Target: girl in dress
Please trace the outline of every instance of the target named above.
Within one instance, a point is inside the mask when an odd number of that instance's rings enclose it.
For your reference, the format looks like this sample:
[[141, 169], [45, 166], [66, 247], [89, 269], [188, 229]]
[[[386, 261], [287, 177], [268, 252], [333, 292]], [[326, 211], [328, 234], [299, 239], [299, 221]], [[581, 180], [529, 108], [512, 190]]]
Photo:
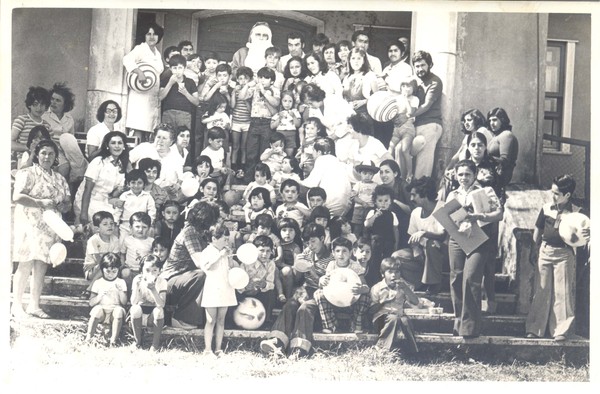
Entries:
[[[201, 253], [201, 268], [206, 274], [201, 305], [206, 311], [206, 321], [204, 332], [205, 349], [203, 354], [220, 356], [223, 354], [222, 343], [224, 332], [225, 319], [228, 307], [237, 305], [235, 290], [230, 284], [228, 278], [229, 269], [238, 266], [232, 257], [231, 251], [228, 246], [229, 230], [222, 224], [215, 224], [208, 229], [212, 241]], [[215, 341], [214, 354], [212, 345], [213, 335]]]
[[281, 255], [276, 258], [275, 263], [279, 271], [284, 295], [286, 299], [290, 299], [294, 293], [295, 287], [299, 286], [302, 275], [294, 270], [293, 267], [295, 256], [302, 252], [303, 245], [300, 228], [296, 220], [292, 218], [282, 218], [277, 225], [281, 241], [281, 245], [282, 251]]
[[299, 82], [303, 81], [306, 76], [307, 72], [303, 62], [302, 58], [298, 56], [294, 56], [290, 58], [283, 71], [285, 80], [284, 81], [283, 90], [289, 90], [293, 91]]

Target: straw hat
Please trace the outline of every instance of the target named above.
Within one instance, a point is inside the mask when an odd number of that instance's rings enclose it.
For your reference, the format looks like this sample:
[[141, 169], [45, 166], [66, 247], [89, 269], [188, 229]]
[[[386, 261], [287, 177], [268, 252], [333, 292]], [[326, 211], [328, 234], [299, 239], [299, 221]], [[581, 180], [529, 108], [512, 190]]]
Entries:
[[375, 173], [379, 172], [379, 167], [375, 165], [373, 161], [371, 160], [363, 160], [359, 165], [355, 166], [355, 170], [358, 172], [365, 171], [369, 171]]

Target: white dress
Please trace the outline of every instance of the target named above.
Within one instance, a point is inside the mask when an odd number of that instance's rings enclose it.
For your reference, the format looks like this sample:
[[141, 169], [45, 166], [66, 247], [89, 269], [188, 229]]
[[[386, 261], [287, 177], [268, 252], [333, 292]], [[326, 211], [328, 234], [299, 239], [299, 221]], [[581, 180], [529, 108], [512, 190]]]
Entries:
[[148, 63], [157, 71], [157, 79], [155, 85], [150, 90], [143, 92], [138, 92], [134, 90], [129, 91], [127, 108], [126, 127], [149, 132], [153, 130], [159, 119], [160, 99], [159, 100], [160, 76], [164, 69], [161, 52], [157, 50], [152, 51], [146, 43], [142, 43], [133, 48], [131, 52], [124, 56], [123, 60], [123, 64], [128, 72], [133, 71], [139, 63]]
[[[102, 211], [106, 211], [114, 215], [116, 213], [114, 207], [108, 202], [110, 193], [118, 186], [123, 186], [125, 178], [124, 172], [120, 172], [120, 166], [113, 164], [111, 156], [104, 159], [98, 156], [91, 161], [85, 173], [85, 178], [90, 178], [95, 183], [91, 193], [88, 210], [88, 219], [91, 220], [95, 212]], [[77, 191], [74, 202], [74, 210], [77, 217], [80, 214], [83, 194], [85, 187], [86, 180], [84, 179]]]
[[[225, 307], [237, 305], [237, 301], [234, 288], [229, 283], [228, 275], [229, 271], [229, 258], [220, 256], [220, 251], [210, 244], [201, 252], [201, 268], [206, 274], [206, 276], [201, 303], [201, 307]], [[215, 262], [215, 256], [217, 259]]]

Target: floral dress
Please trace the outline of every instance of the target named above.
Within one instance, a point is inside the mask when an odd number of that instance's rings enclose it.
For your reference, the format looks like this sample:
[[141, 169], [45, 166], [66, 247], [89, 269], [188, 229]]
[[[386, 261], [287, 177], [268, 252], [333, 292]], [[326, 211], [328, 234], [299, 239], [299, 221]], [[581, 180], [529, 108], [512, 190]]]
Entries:
[[[32, 207], [27, 207], [21, 204], [17, 203], [14, 210], [14, 238], [13, 261], [22, 262], [37, 260], [49, 263], [48, 257], [50, 247], [55, 243], [60, 242], [60, 238], [46, 223], [43, 219], [44, 208]], [[48, 173], [41, 168], [37, 163], [32, 166], [18, 171], [16, 175], [14, 186], [14, 192], [24, 194], [36, 199], [51, 199], [57, 204], [70, 199], [70, 193], [67, 181], [62, 175], [55, 171]]]

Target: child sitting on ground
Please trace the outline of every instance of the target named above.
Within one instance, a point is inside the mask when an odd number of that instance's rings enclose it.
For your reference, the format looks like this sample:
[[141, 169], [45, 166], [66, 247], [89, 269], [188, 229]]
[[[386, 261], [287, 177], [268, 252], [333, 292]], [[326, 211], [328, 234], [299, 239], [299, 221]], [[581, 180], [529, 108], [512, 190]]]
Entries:
[[271, 118], [271, 128], [282, 134], [284, 138], [285, 153], [292, 158], [297, 147], [298, 129], [301, 124], [301, 115], [294, 105], [294, 96], [292, 91], [283, 91], [281, 94], [281, 107], [279, 112]]
[[379, 337], [376, 346], [390, 350], [396, 342], [398, 329], [399, 327], [404, 335], [404, 342], [409, 350], [414, 353], [418, 352], [418, 348], [410, 319], [404, 314], [404, 303], [407, 301], [415, 305], [419, 304], [419, 299], [401, 277], [399, 262], [393, 258], [385, 258], [381, 263], [380, 271], [383, 276], [383, 280], [377, 283], [372, 287], [370, 292], [371, 302], [370, 311], [373, 315], [372, 320]]
[[100, 262], [100, 269], [102, 273], [102, 277], [95, 281], [92, 287], [89, 304], [91, 308], [86, 337], [86, 341], [90, 341], [96, 332], [98, 324], [111, 324], [110, 346], [115, 346], [120, 334], [122, 326], [126, 313], [124, 307], [127, 303], [127, 286], [124, 280], [118, 277], [121, 266], [121, 260], [117, 254], [113, 253], [106, 253], [102, 258]]
[[324, 297], [323, 288], [329, 284], [330, 277], [335, 270], [342, 268], [349, 268], [357, 274], [361, 280], [361, 284], [357, 285], [352, 288], [352, 293], [358, 296], [357, 300], [351, 305], [352, 313], [351, 331], [355, 333], [362, 333], [362, 327], [363, 318], [370, 304], [369, 287], [365, 284], [364, 275], [365, 269], [357, 262], [351, 260], [352, 245], [349, 240], [339, 237], [332, 241], [331, 248], [334, 260], [329, 263], [326, 269], [326, 274], [319, 279], [319, 289], [315, 292], [314, 297], [318, 306], [322, 321], [323, 333], [335, 333], [338, 327], [336, 315], [336, 307]]
[[365, 278], [366, 284], [370, 287], [381, 280], [380, 271], [380, 261], [375, 261], [372, 257], [372, 248], [371, 239], [362, 235], [353, 244], [353, 251], [352, 251], [354, 260], [358, 262], [365, 270]]
[[301, 177], [302, 171], [299, 166], [299, 163], [297, 159], [293, 157], [285, 157], [282, 163], [281, 170], [274, 173], [271, 183], [274, 188], [276, 192], [276, 201], [281, 203], [282, 199], [280, 190], [281, 184], [284, 180], [289, 179], [293, 179], [299, 182], [301, 181]]
[[278, 228], [281, 240], [281, 248], [282, 252], [275, 261], [275, 263], [279, 271], [283, 288], [283, 293], [286, 299], [290, 299], [294, 293], [294, 289], [301, 285], [302, 275], [296, 272], [293, 268], [295, 257], [302, 252], [303, 244], [301, 237], [301, 232], [300, 228], [295, 220], [291, 218], [284, 218], [278, 222]]
[[161, 206], [161, 218], [154, 223], [154, 231], [153, 238], [163, 237], [173, 241], [182, 229], [183, 224], [180, 220], [180, 206], [175, 200], [168, 200]]
[[247, 226], [250, 226], [254, 221], [258, 215], [266, 214], [274, 218], [274, 214], [272, 210], [272, 204], [270, 198], [269, 193], [267, 189], [263, 187], [256, 187], [251, 191], [249, 198], [249, 207], [244, 206], [245, 217]]
[[114, 235], [115, 224], [112, 213], [104, 211], [98, 211], [93, 215], [92, 220], [95, 234], [90, 237], [87, 241], [83, 268], [85, 277], [90, 283], [86, 290], [82, 294], [82, 298], [89, 299], [94, 282], [102, 276], [102, 272], [100, 268], [100, 262], [103, 256], [108, 252], [119, 253], [120, 245], [118, 237]]
[[151, 254], [143, 257], [140, 261], [142, 272], [133, 279], [130, 312], [132, 328], [137, 347], [141, 349], [143, 337], [142, 327], [145, 325], [148, 327], [153, 327], [153, 337], [151, 351], [157, 351], [160, 347], [160, 339], [164, 323], [164, 308], [166, 300], [167, 285], [167, 281], [163, 278], [159, 276], [163, 264], [157, 256]]
[[125, 174], [125, 182], [129, 189], [121, 194], [119, 200], [123, 202], [122, 208], [115, 208], [115, 219], [119, 224], [119, 237], [121, 241], [131, 234], [131, 228], [129, 224], [130, 217], [136, 212], [143, 212], [147, 213], [153, 222], [156, 217], [156, 207], [155, 202], [150, 193], [144, 190], [147, 180], [145, 172], [139, 169], [134, 169]]

